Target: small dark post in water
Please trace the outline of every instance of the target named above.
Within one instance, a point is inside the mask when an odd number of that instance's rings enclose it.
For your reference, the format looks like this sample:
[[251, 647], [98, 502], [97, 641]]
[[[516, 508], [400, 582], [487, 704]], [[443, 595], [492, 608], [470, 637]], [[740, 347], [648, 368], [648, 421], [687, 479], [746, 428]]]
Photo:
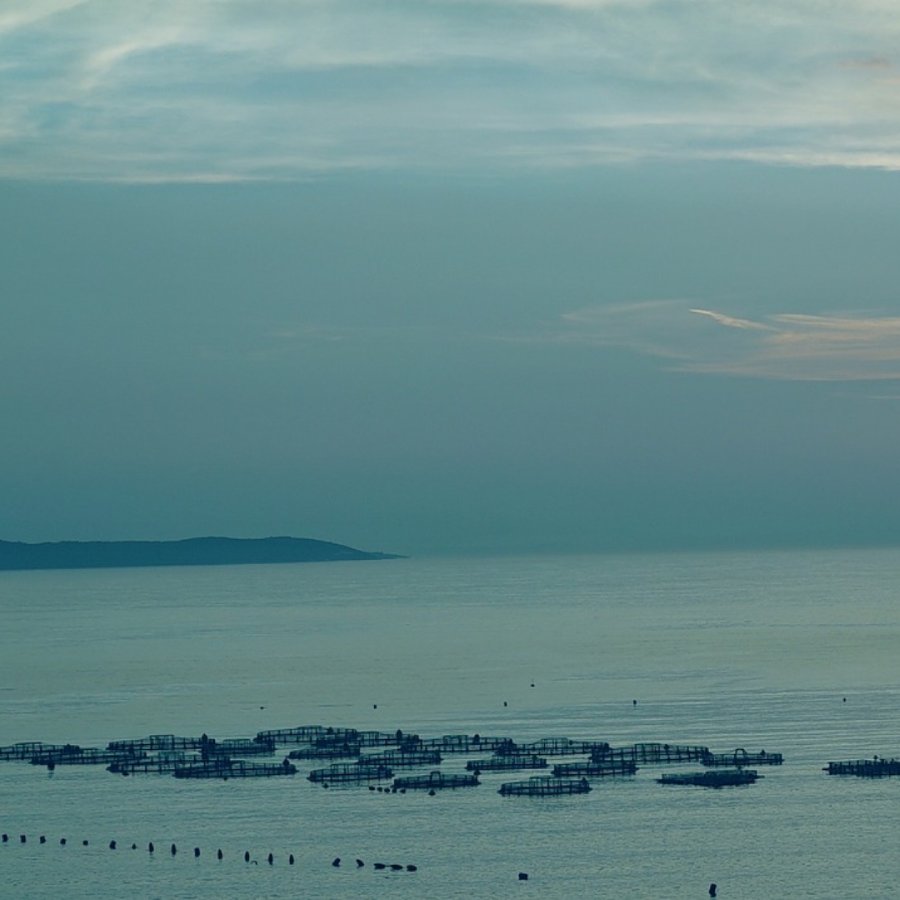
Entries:
[[637, 705], [637, 700], [635, 699], [634, 698], [632, 702], [634, 707], [638, 706]]
[[64, 837], [60, 839], [60, 844], [61, 846], [65, 846], [67, 842], [67, 839]]
[[113, 850], [117, 849], [117, 843], [115, 840], [111, 840], [109, 845], [109, 849]]
[[341, 863], [341, 859], [342, 858], [338, 857], [332, 861], [332, 866], [335, 867], [339, 867]]
[[85, 838], [82, 842], [83, 847], [84, 846], [88, 846], [89, 845], [89, 841], [86, 839]]
[[134, 850], [138, 849], [137, 848], [136, 842], [131, 845], [131, 849]]
[[1, 838], [0, 839], [4, 843], [8, 842], [8, 835], [7, 833], [3, 833]]
[[358, 858], [355, 860], [357, 868], [365, 866], [364, 861]]
[[249, 851], [245, 851], [244, 855], [244, 859], [245, 863], [250, 861], [250, 856]]
[[374, 863], [374, 868], [378, 870], [382, 870], [386, 868], [386, 864], [378, 862]]
[[173, 855], [173, 856], [177, 854], [177, 848], [174, 842], [171, 846], [171, 855]]
[[293, 854], [289, 854], [288, 861], [289, 865], [294, 865], [295, 859]]
[[42, 834], [39, 838], [39, 842], [42, 844], [46, 843], [46, 837], [43, 835]]
[[148, 852], [152, 854], [153, 853], [154, 853], [155, 848], [153, 842], [148, 843]]
[[195, 858], [199, 858], [200, 854], [200, 848], [196, 847], [194, 849], [194, 854]]
[[274, 861], [274, 858], [273, 853], [270, 852], [267, 857], [267, 860], [270, 865], [272, 865]]
[[518, 880], [523, 881], [527, 881], [529, 877], [527, 873], [523, 872], [519, 872], [518, 875]]
[[27, 836], [23, 834], [21, 835], [20, 836], [20, 842], [22, 843], [26, 843], [27, 841]]
[[717, 895], [717, 883], [711, 883], [709, 887], [708, 893], [711, 898], [715, 898]]
[[508, 703], [507, 701], [503, 701], [503, 705], [504, 707], [508, 707]]
[[413, 864], [408, 864], [405, 869], [409, 872], [413, 872], [417, 871], [417, 866]]
[[217, 854], [217, 859], [222, 861], [223, 857], [223, 851], [220, 849], [218, 849]]

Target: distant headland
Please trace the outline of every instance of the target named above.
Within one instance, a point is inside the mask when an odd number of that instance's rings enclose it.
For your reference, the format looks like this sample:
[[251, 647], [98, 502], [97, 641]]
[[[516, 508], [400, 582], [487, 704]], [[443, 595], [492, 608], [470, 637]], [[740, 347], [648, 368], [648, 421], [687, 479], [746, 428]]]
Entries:
[[69, 541], [33, 544], [18, 542], [0, 541], [0, 570], [182, 566], [196, 566], [378, 560], [404, 558], [394, 554], [364, 551], [340, 544], [320, 540], [280, 536], [257, 539], [239, 539], [223, 537], [200, 537], [174, 541], [112, 541], [87, 542]]

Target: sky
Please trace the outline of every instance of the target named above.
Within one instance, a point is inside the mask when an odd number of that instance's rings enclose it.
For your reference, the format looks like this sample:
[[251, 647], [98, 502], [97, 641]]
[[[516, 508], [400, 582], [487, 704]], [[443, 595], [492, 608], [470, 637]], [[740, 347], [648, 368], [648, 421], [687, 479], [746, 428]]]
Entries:
[[330, 0], [323, 2], [32, 0], [0, 8], [0, 539], [33, 541], [294, 535], [413, 555], [897, 544], [900, 540], [900, 252], [900, 22], [894, 2], [675, 0]]

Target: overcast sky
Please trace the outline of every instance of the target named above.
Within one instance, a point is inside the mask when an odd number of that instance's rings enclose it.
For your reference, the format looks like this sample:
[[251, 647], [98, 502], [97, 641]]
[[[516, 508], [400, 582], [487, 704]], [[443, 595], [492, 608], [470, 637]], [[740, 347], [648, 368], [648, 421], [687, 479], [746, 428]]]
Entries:
[[169, 539], [203, 534], [307, 536], [409, 554], [897, 543], [900, 539], [900, 20], [895, 2], [800, 0], [417, 0], [312, 2], [32, 0], [0, 9], [0, 540]]

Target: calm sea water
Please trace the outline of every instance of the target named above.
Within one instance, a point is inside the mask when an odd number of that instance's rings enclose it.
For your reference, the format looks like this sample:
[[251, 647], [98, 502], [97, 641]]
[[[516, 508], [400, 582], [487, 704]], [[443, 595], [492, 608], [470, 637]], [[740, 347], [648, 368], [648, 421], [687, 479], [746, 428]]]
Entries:
[[[115, 777], [98, 768], [58, 767], [54, 773], [22, 763], [0, 763], [0, 829], [12, 837], [0, 850], [0, 895], [18, 898], [69, 897], [604, 897], [703, 898], [714, 880], [723, 899], [897, 897], [900, 868], [893, 844], [900, 820], [900, 781], [829, 778], [820, 769], [828, 760], [900, 754], [900, 605], [897, 601], [900, 551], [861, 551], [432, 560], [274, 566], [0, 573], [0, 744], [32, 740], [94, 744], [157, 733], [251, 736], [261, 729], [313, 724], [414, 731], [424, 736], [476, 731], [524, 740], [548, 736], [705, 744], [720, 752], [740, 747], [784, 752], [786, 762], [752, 787], [717, 791], [659, 786], [650, 766], [631, 779], [596, 782], [590, 795], [555, 799], [500, 798], [495, 787], [524, 774], [485, 776], [477, 789], [437, 794], [388, 795], [361, 789], [323, 790], [302, 778], [186, 782], [163, 776]], [[376, 872], [375, 861], [418, 865], [416, 873]], [[242, 862], [247, 849], [260, 864]]]

